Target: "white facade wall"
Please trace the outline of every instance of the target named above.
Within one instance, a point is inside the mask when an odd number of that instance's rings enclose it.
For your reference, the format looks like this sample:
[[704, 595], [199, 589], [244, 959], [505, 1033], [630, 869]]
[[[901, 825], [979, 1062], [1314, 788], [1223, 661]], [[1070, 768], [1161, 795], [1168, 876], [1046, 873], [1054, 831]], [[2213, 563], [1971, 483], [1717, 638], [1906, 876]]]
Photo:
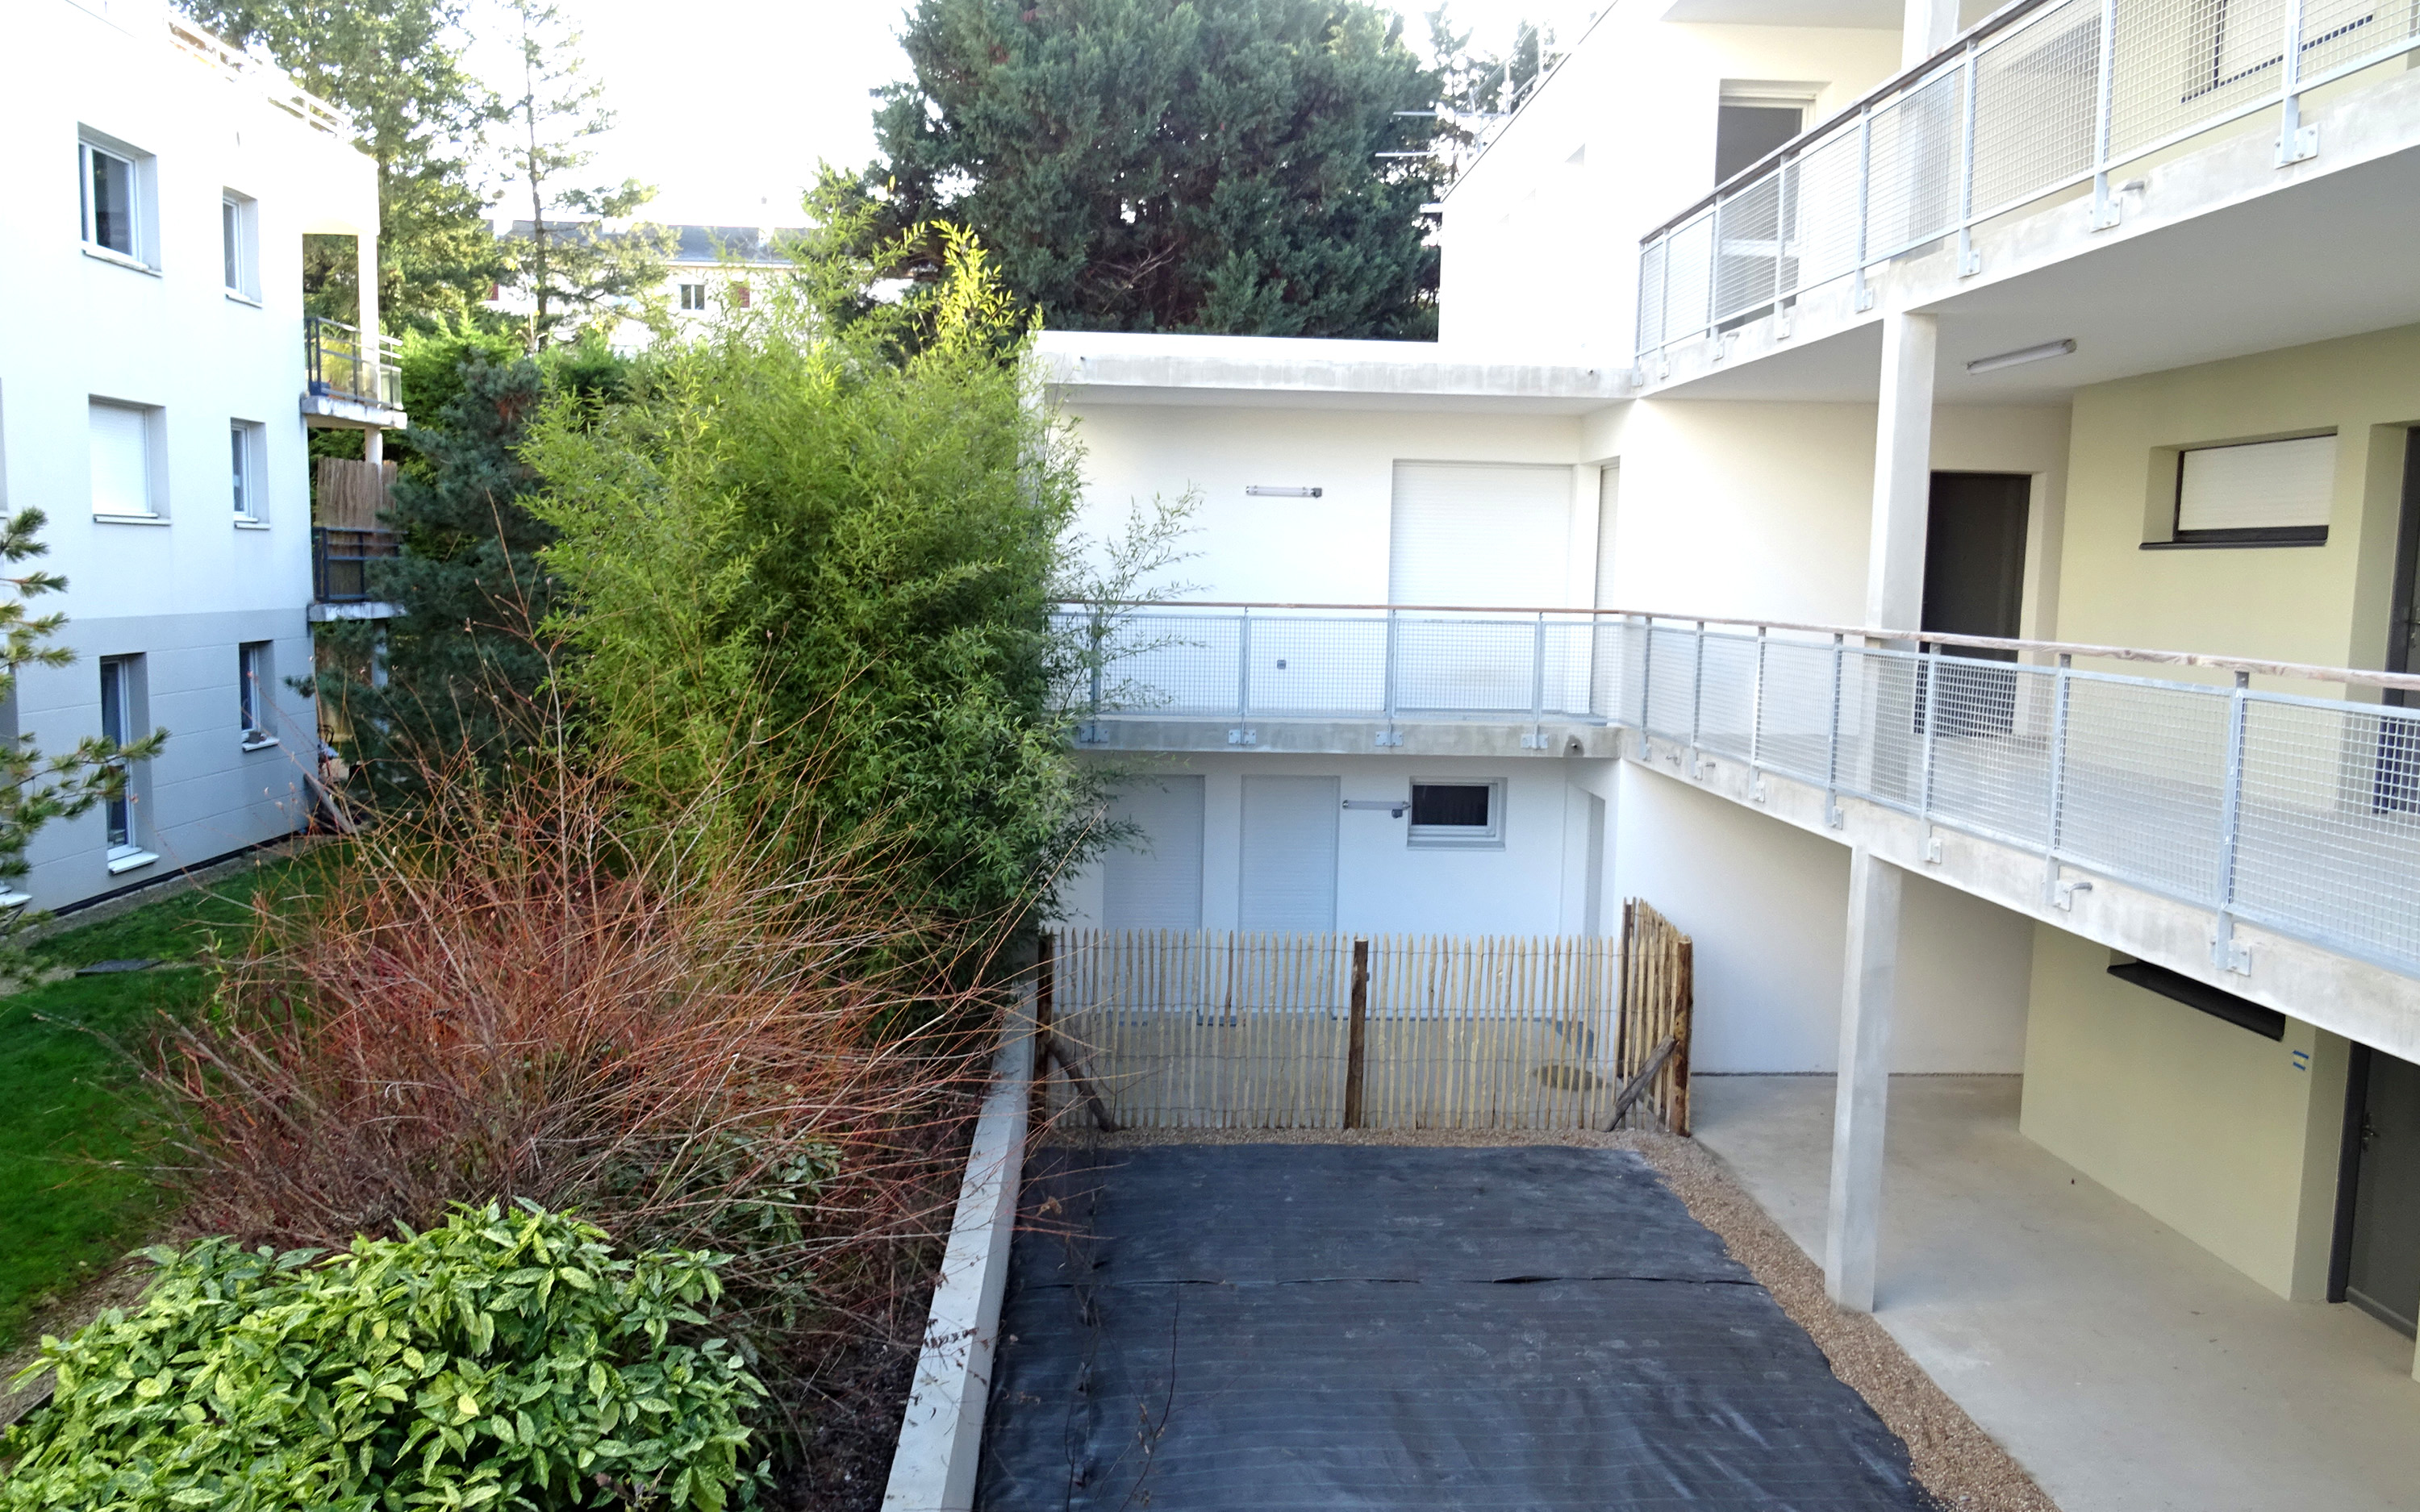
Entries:
[[[312, 595], [301, 256], [306, 231], [376, 237], [374, 165], [345, 143], [267, 103], [258, 89], [171, 47], [158, 9], [119, 4], [106, 17], [63, 0], [33, 0], [13, 11], [7, 88], [0, 90], [0, 201], [10, 207], [0, 276], [19, 295], [0, 337], [0, 506], [44, 511], [45, 567], [67, 577], [69, 591], [36, 606], [64, 610], [73, 666], [21, 672], [12, 722], [48, 751], [101, 733], [98, 656], [141, 656], [134, 723], [172, 733], [164, 753], [135, 776], [135, 842], [161, 860], [131, 872], [110, 872], [100, 812], [54, 825], [37, 838], [28, 887], [39, 906], [58, 906], [294, 830], [302, 767], [316, 753], [311, 707], [283, 685], [312, 671], [305, 610]], [[92, 255], [80, 245], [78, 133], [98, 132], [148, 155], [150, 270]], [[96, 396], [150, 408], [155, 520], [98, 519], [93, 513], [87, 404]], [[224, 278], [221, 200], [230, 189], [255, 200], [258, 301], [230, 298]], [[239, 716], [238, 646], [271, 643], [270, 730], [280, 745], [246, 753]], [[238, 419], [262, 426], [257, 525], [238, 523], [233, 512], [229, 425]]]

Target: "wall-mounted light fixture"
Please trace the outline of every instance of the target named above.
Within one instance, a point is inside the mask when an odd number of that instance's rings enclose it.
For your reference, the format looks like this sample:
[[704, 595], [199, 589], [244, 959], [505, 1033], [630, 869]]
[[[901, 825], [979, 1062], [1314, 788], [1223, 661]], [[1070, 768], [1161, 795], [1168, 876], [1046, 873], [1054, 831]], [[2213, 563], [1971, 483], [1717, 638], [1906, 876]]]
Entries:
[[1323, 497], [1324, 489], [1318, 486], [1250, 485], [1244, 489], [1248, 497], [1302, 498], [1317, 499]]
[[1973, 375], [1979, 375], [2071, 354], [2077, 349], [2077, 343], [2072, 337], [1985, 357], [1967, 363], [1966, 371]]

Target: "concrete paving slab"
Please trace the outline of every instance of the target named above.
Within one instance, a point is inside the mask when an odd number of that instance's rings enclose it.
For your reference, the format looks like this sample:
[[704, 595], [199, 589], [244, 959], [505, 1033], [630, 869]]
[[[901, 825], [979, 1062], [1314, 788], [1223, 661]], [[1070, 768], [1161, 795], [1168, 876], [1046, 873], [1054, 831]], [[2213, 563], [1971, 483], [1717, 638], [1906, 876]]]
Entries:
[[[2350, 1307], [2286, 1302], [2020, 1134], [2018, 1076], [1897, 1076], [1891, 1083], [1876, 1318], [1938, 1383], [2025, 1466], [2066, 1512], [2363, 1512], [2420, 1507], [2420, 1383], [2412, 1380], [2412, 1342]], [[1829, 1076], [1702, 1076], [1692, 1083], [1697, 1135], [1810, 1257], [1823, 1251], [1834, 1088]]]

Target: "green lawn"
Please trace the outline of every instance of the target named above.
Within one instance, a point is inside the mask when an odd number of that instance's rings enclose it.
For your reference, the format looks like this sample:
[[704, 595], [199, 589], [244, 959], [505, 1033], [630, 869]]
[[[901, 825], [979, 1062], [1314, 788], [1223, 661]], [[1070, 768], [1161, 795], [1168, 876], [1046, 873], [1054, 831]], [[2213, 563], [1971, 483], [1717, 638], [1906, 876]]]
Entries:
[[[132, 1155], [137, 1118], [133, 1081], [120, 1054], [90, 1029], [139, 1051], [160, 1011], [187, 1011], [208, 997], [209, 972], [192, 964], [51, 982], [0, 999], [0, 1353], [18, 1338], [31, 1310], [49, 1295], [76, 1286], [145, 1241], [165, 1216], [161, 1194], [144, 1176], [118, 1164]], [[237, 933], [246, 925], [248, 901], [260, 887], [290, 886], [307, 860], [272, 860], [240, 874], [94, 924], [65, 930], [32, 948], [39, 964], [70, 967], [131, 957], [188, 964], [202, 953], [212, 932]]]

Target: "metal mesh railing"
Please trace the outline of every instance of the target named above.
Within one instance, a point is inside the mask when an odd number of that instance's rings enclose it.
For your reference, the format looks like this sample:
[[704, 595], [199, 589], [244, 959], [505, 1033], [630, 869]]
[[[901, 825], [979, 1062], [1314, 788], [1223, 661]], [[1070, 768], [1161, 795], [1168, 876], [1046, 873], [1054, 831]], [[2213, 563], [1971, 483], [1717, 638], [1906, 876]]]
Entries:
[[1756, 316], [1803, 292], [1955, 236], [1961, 270], [1975, 271], [1970, 238], [1978, 225], [2039, 201], [2089, 185], [2098, 224], [2115, 224], [2111, 171], [2266, 110], [2277, 112], [2281, 162], [2304, 157], [2299, 116], [2304, 93], [2420, 47], [2420, 6], [2381, 7], [2376, 0], [2040, 0], [2009, 10], [1732, 179], [1642, 240], [1637, 347], [1640, 360]]
[[397, 338], [374, 334], [366, 337], [357, 327], [315, 316], [306, 317], [306, 376], [309, 392], [314, 395], [342, 397], [396, 409], [401, 408], [400, 373], [400, 343]]
[[[1125, 717], [1472, 720], [1616, 726], [1723, 760], [1867, 801], [2042, 857], [2046, 890], [2067, 866], [2211, 911], [2222, 961], [2236, 919], [2420, 976], [2420, 710], [2249, 687], [2249, 672], [2420, 691], [2420, 678], [2040, 643], [1957, 640], [1914, 648], [1869, 633], [1575, 610], [1219, 608], [1069, 608], [1060, 623], [1072, 640], [1100, 648], [1079, 702], [1093, 721]], [[2072, 667], [2072, 655], [2235, 668], [2233, 686], [2164, 680]]]

